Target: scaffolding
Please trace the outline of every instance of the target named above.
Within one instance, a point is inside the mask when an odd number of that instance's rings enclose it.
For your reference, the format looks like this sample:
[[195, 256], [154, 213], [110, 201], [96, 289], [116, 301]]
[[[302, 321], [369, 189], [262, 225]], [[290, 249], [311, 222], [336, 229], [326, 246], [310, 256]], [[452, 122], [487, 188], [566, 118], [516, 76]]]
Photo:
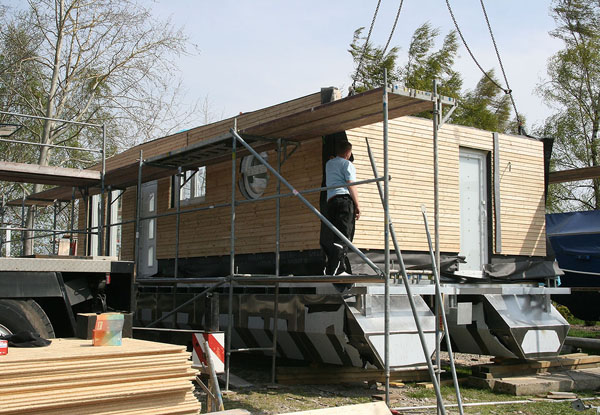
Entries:
[[[417, 313], [409, 281], [389, 213], [388, 128], [388, 94], [398, 93], [416, 96], [417, 91], [389, 87], [386, 81], [382, 96], [384, 176], [378, 175], [370, 147], [369, 154], [375, 178], [352, 183], [356, 185], [377, 183], [384, 211], [385, 265], [383, 271], [376, 265], [347, 238], [317, 209], [303, 195], [344, 186], [321, 187], [307, 190], [296, 190], [281, 174], [282, 159], [288, 158], [284, 148], [293, 141], [244, 134], [238, 131], [235, 122], [229, 133], [170, 153], [145, 160], [141, 151], [139, 156], [135, 228], [135, 267], [138, 274], [141, 222], [176, 214], [174, 278], [137, 278], [136, 283], [142, 285], [170, 284], [175, 286], [179, 283], [207, 285], [212, 284], [190, 299], [147, 325], [150, 329], [193, 302], [220, 287], [228, 287], [228, 302], [226, 348], [225, 389], [229, 388], [230, 361], [232, 353], [253, 351], [272, 352], [272, 382], [275, 382], [277, 347], [279, 288], [280, 283], [383, 283], [385, 287], [385, 379], [386, 401], [389, 405], [389, 391], [390, 369], [389, 361], [390, 267], [390, 235], [394, 245], [397, 261], [416, 324], [441, 413], [445, 412], [439, 385], [440, 362], [439, 357], [440, 331], [436, 324], [437, 372], [434, 368]], [[332, 232], [339, 238], [375, 272], [377, 276], [280, 276], [280, 200], [285, 197], [297, 197]], [[177, 189], [181, 188], [182, 166], [200, 166], [206, 159], [220, 157], [223, 152], [231, 152], [231, 179], [232, 189], [230, 202], [181, 211], [178, 196], [175, 200], [175, 212], [141, 216], [141, 189], [144, 165], [168, 169], [177, 169], [175, 185]], [[216, 208], [230, 208], [231, 221], [229, 275], [225, 277], [178, 278], [179, 235], [179, 217], [183, 214], [215, 209]], [[236, 205], [276, 199], [275, 236], [275, 274], [236, 274], [236, 252], [235, 239]], [[233, 349], [231, 344], [233, 324], [233, 289], [235, 285], [270, 284], [274, 286], [273, 323], [274, 321], [272, 347]], [[434, 94], [421, 95], [433, 104], [434, 124], [435, 216], [435, 254], [431, 245], [437, 319], [444, 322], [448, 350], [452, 353], [445, 314], [441, 310], [442, 304], [438, 268], [434, 263], [439, 260], [439, 223], [438, 188], [437, 131], [447, 119], [455, 107], [452, 100], [437, 95], [437, 87], [434, 83]], [[276, 194], [249, 200], [236, 200], [238, 145], [256, 159], [277, 178]], [[274, 168], [261, 156], [256, 148], [266, 144], [276, 148], [278, 164]], [[460, 410], [462, 414], [461, 400], [452, 357], [451, 365]], [[442, 119], [442, 105], [447, 105], [451, 108]], [[281, 193], [282, 184], [288, 189], [288, 193]]]
[[[386, 76], [381, 93], [379, 112], [369, 113], [366, 119], [374, 122], [383, 118], [383, 175], [379, 176], [369, 147], [369, 154], [375, 178], [354, 182], [356, 186], [371, 183], [377, 183], [384, 212], [384, 270], [380, 269], [307, 200], [304, 195], [343, 186], [322, 187], [298, 191], [281, 174], [282, 163], [292, 154], [287, 152], [288, 146], [298, 144], [293, 140], [245, 133], [238, 130], [235, 123], [228, 133], [165, 154], [145, 159], [141, 150], [136, 165], [128, 165], [118, 174], [113, 171], [106, 173], [105, 154], [105, 125], [79, 123], [102, 129], [103, 143], [99, 193], [101, 197], [98, 227], [74, 230], [73, 216], [75, 187], [70, 192], [72, 214], [70, 231], [53, 230], [53, 234], [68, 233], [99, 234], [98, 254], [106, 254], [104, 235], [109, 235], [111, 227], [133, 223], [135, 228], [134, 257], [134, 279], [138, 285], [177, 284], [182, 283], [208, 286], [184, 303], [147, 325], [150, 329], [182, 308], [220, 287], [228, 287], [228, 298], [226, 350], [226, 390], [229, 386], [230, 361], [232, 353], [252, 351], [272, 352], [272, 381], [275, 381], [280, 283], [308, 283], [312, 284], [335, 283], [376, 283], [385, 285], [384, 316], [384, 361], [386, 401], [389, 405], [389, 386], [390, 376], [389, 353], [391, 259], [389, 242], [391, 237], [403, 281], [416, 324], [441, 413], [445, 413], [439, 382], [439, 345], [442, 339], [436, 323], [437, 373], [434, 368], [417, 313], [410, 285], [389, 213], [388, 126], [388, 98], [391, 94], [409, 99], [408, 103], [394, 110], [394, 116], [411, 114], [433, 107], [435, 230], [435, 250], [431, 247], [433, 272], [436, 294], [435, 315], [443, 321], [450, 353], [449, 335], [444, 313], [440, 311], [442, 306], [437, 262], [439, 263], [439, 230], [437, 131], [453, 110], [456, 104], [452, 99], [438, 96], [436, 83], [433, 94], [388, 85]], [[339, 238], [375, 272], [376, 276], [280, 276], [280, 223], [281, 213], [280, 200], [285, 197], [297, 197], [332, 232]], [[224, 277], [180, 278], [178, 274], [179, 248], [179, 219], [182, 214], [211, 210], [217, 208], [229, 208], [231, 225], [229, 275]], [[182, 188], [181, 178], [183, 170], [210, 162], [225, 161], [229, 153], [231, 157], [231, 181], [232, 189], [230, 202], [182, 210], [179, 197], [175, 197], [175, 212], [147, 215], [141, 215], [142, 182], [175, 174], [177, 188]], [[236, 248], [235, 244], [236, 206], [274, 199], [276, 204], [275, 247], [275, 268], [273, 274], [237, 274], [236, 269]], [[273, 285], [275, 292], [273, 310], [273, 342], [272, 347], [233, 349], [231, 343], [233, 324], [233, 293], [234, 285], [263, 284]], [[138, 278], [141, 222], [176, 215], [175, 244], [175, 264], [173, 278]], [[237, 160], [240, 154], [250, 153], [277, 178], [276, 194], [249, 200], [236, 200]], [[105, 194], [107, 180], [110, 188], [124, 188], [134, 184], [137, 190], [135, 219], [109, 224], [105, 212]], [[44, 192], [42, 200], [60, 200], [66, 198], [65, 187]], [[273, 167], [259, 154], [261, 150], [274, 148], [277, 152], [277, 166]], [[461, 402], [453, 361], [451, 361], [459, 407], [462, 414]], [[89, 207], [87, 197], [91, 193], [88, 186], [82, 194], [85, 198], [86, 214]], [[336, 126], [330, 126], [331, 131], [324, 130], [322, 135], [335, 132]], [[443, 105], [451, 108], [442, 119]], [[114, 201], [109, 198], [107, 205], [108, 212]], [[309, 133], [299, 128], [298, 136]], [[35, 204], [36, 194], [28, 200]], [[137, 173], [135, 181], [130, 178], [133, 172]], [[282, 194], [282, 184], [289, 190]]]
[[[21, 200], [7, 201], [3, 193], [0, 203], [0, 253], [4, 245], [10, 250], [11, 240], [5, 239], [4, 234], [14, 231], [21, 232], [21, 254], [24, 255], [24, 248], [25, 240], [49, 237], [53, 238], [52, 254], [56, 254], [56, 237], [60, 235], [69, 234], [72, 242], [74, 233], [86, 235], [97, 234], [99, 243], [98, 250], [99, 255], [105, 251], [103, 245], [105, 226], [100, 225], [94, 228], [75, 229], [74, 219], [75, 215], [76, 188], [80, 191], [87, 204], [87, 198], [90, 188], [98, 187], [100, 196], [99, 217], [104, 218], [104, 208], [106, 164], [106, 125], [10, 112], [0, 111], [0, 114], [18, 118], [32, 119], [66, 124], [97, 129], [101, 130], [101, 148], [87, 148], [0, 138], [0, 142], [33, 146], [45, 148], [82, 151], [92, 153], [100, 154], [100, 170], [85, 170], [52, 166], [44, 166], [4, 161], [0, 161], [0, 179], [5, 181], [55, 185], [72, 188], [71, 197], [63, 207], [61, 199], [37, 199], [35, 195], [27, 196], [24, 190]], [[25, 221], [25, 208], [28, 204], [32, 210], [36, 205], [53, 206], [53, 225], [52, 229], [34, 228], [27, 228]], [[20, 226], [14, 227], [5, 222], [6, 208], [10, 206], [21, 206], [21, 221]], [[57, 216], [70, 205], [70, 229], [57, 230]], [[46, 234], [35, 236], [27, 237], [26, 232], [43, 232]]]

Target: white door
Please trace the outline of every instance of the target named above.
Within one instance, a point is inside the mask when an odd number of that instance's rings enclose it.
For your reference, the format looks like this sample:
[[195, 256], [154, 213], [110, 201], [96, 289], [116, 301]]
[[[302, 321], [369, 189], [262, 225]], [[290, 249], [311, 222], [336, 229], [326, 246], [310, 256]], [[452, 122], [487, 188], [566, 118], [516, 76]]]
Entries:
[[487, 182], [486, 153], [474, 150], [460, 149], [460, 224], [460, 255], [466, 256], [466, 264], [461, 264], [460, 269], [481, 271], [483, 264], [487, 263], [487, 243], [488, 239], [487, 220]]
[[[156, 248], [156, 219], [153, 218], [140, 221], [140, 236], [139, 253], [138, 276], [144, 277], [153, 275], [157, 273]], [[156, 215], [156, 209], [157, 181], [152, 181], [142, 185], [142, 189], [141, 194], [142, 198], [141, 209], [141, 216], [144, 217]]]

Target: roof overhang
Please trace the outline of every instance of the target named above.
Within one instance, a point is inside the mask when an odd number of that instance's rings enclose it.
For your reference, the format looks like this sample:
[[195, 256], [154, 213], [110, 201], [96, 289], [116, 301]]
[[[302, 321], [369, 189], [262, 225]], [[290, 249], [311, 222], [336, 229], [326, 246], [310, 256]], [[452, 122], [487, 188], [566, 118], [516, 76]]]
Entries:
[[0, 161], [0, 180], [4, 181], [32, 183], [48, 184], [62, 186], [75, 186], [82, 187], [100, 184], [101, 175], [99, 171], [67, 168], [52, 166], [43, 166], [31, 164], [19, 163]]
[[[276, 140], [281, 139], [299, 142], [383, 121], [383, 86], [382, 87], [330, 102], [240, 130], [240, 134], [258, 151], [265, 151], [276, 147]], [[186, 147], [176, 148], [166, 153], [144, 160], [142, 171], [142, 183], [173, 175], [177, 171], [177, 167], [190, 168], [219, 163], [231, 159], [231, 134], [225, 134], [217, 137], [208, 137], [204, 140]], [[436, 98], [433, 94], [397, 86], [387, 88], [388, 96], [387, 106], [389, 119], [410, 115], [432, 110]], [[105, 185], [114, 189], [130, 187], [138, 182], [139, 161], [126, 164], [106, 172]], [[69, 183], [65, 186], [53, 188], [28, 197], [27, 204], [34, 204], [38, 201], [71, 200], [73, 185]], [[455, 106], [455, 99], [439, 96], [443, 105]], [[96, 186], [87, 187], [88, 194], [98, 194], [100, 189]], [[243, 149], [238, 149], [237, 154], [240, 158], [248, 152]], [[21, 204], [18, 199], [10, 204]]]

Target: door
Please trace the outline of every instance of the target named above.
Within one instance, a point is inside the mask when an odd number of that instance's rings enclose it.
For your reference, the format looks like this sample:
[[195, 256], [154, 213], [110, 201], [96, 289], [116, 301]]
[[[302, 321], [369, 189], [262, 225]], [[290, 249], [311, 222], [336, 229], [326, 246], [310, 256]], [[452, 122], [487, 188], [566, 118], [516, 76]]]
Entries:
[[[153, 275], [157, 273], [156, 248], [156, 218], [140, 220], [140, 234], [138, 276], [144, 277]], [[152, 181], [142, 185], [141, 195], [142, 199], [141, 204], [141, 217], [156, 215], [156, 207], [157, 181]]]
[[481, 271], [483, 264], [487, 263], [487, 243], [488, 239], [487, 218], [487, 179], [486, 154], [480, 151], [464, 149], [460, 149], [460, 164], [459, 168], [460, 182], [460, 255], [466, 256], [466, 264], [461, 264], [461, 270], [468, 270]]

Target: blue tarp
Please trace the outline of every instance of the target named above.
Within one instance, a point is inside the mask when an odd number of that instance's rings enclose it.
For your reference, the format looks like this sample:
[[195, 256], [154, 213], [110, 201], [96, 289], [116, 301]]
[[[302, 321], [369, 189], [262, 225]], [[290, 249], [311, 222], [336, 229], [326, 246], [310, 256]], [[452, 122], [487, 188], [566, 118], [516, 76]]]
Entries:
[[546, 233], [561, 269], [577, 271], [579, 273], [600, 273], [600, 211], [584, 211], [546, 215]]

